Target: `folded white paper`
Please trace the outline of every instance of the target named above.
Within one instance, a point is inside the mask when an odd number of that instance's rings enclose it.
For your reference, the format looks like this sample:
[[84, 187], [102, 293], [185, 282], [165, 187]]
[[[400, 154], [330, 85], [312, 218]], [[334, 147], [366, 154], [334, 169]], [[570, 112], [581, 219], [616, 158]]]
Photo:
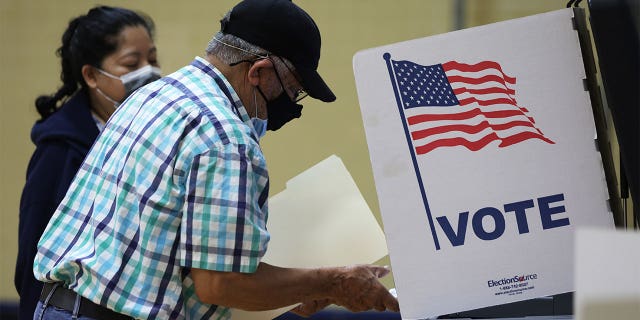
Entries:
[[[383, 232], [348, 171], [339, 157], [332, 155], [287, 182], [285, 190], [269, 198], [269, 216], [267, 226], [271, 236], [267, 252], [262, 261], [274, 265], [284, 267], [318, 267], [373, 263], [388, 254]], [[233, 309], [233, 320], [257, 320], [272, 319], [292, 308], [291, 306], [275, 310], [260, 312], [250, 312]]]

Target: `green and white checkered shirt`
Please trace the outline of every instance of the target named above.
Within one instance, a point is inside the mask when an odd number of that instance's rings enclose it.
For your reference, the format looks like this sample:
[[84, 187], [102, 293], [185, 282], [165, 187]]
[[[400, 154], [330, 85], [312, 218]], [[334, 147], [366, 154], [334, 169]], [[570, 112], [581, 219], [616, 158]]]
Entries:
[[230, 319], [230, 308], [205, 304], [198, 300], [190, 273], [191, 268], [249, 273], [254, 272], [266, 250], [269, 235], [266, 229], [268, 186], [266, 163], [250, 120], [238, 96], [222, 74], [203, 58], [196, 58], [191, 64], [170, 75], [139, 89], [113, 115], [91, 150], [40, 240], [34, 267], [36, 278], [46, 282], [61, 282], [88, 299], [121, 313], [142, 319]]

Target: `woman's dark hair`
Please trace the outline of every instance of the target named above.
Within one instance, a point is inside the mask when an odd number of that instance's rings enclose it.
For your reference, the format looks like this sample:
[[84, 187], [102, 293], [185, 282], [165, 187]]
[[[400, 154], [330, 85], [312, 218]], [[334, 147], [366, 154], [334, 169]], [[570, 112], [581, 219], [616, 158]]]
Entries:
[[146, 28], [152, 40], [154, 35], [154, 24], [151, 18], [144, 14], [119, 7], [98, 6], [90, 10], [86, 15], [82, 15], [72, 19], [62, 37], [62, 46], [55, 52], [61, 59], [62, 70], [60, 76], [63, 84], [54, 95], [40, 95], [35, 102], [37, 110], [44, 120], [58, 109], [58, 102], [65, 100], [76, 92], [80, 83], [80, 89], [86, 89], [86, 84], [81, 73], [82, 66], [87, 64], [101, 68], [102, 60], [117, 49], [118, 36], [125, 27], [132, 26], [142, 26]]

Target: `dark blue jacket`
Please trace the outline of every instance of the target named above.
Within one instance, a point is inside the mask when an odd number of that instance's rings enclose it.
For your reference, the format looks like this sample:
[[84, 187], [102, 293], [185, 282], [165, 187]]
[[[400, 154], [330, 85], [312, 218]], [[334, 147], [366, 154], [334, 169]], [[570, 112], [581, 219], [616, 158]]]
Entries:
[[20, 319], [32, 319], [42, 286], [40, 282], [36, 280], [33, 274], [33, 263], [37, 248], [37, 244], [53, 213], [58, 205], [64, 197], [71, 182], [96, 138], [99, 131], [91, 114], [89, 97], [81, 90], [69, 100], [56, 112], [44, 120], [37, 121], [31, 130], [31, 138], [36, 147], [28, 166], [26, 180], [20, 203], [18, 242], [18, 254], [14, 282], [20, 297]]

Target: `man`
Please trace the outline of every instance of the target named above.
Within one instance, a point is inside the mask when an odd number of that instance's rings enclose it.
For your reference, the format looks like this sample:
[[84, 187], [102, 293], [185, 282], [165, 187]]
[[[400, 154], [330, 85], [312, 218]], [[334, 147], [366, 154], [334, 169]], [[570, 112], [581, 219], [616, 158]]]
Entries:
[[205, 59], [197, 58], [188, 66], [137, 91], [114, 114], [93, 147], [40, 241], [34, 267], [35, 276], [45, 284], [36, 316], [52, 317], [80, 315], [95, 319], [126, 319], [130, 317], [149, 319], [229, 319], [230, 309], [265, 310], [301, 303], [294, 311], [307, 316], [333, 302], [354, 311], [398, 309], [397, 302], [377, 279], [389, 272], [385, 268], [365, 265], [345, 267], [309, 269], [282, 268], [259, 262], [266, 250], [269, 235], [266, 229], [268, 184], [266, 164], [258, 142], [267, 129], [276, 130], [289, 121], [300, 116], [302, 107], [298, 102], [307, 95], [326, 102], [335, 101], [335, 96], [316, 71], [320, 54], [320, 34], [312, 18], [289, 0], [245, 0], [233, 8], [221, 22], [221, 30], [210, 42]]

